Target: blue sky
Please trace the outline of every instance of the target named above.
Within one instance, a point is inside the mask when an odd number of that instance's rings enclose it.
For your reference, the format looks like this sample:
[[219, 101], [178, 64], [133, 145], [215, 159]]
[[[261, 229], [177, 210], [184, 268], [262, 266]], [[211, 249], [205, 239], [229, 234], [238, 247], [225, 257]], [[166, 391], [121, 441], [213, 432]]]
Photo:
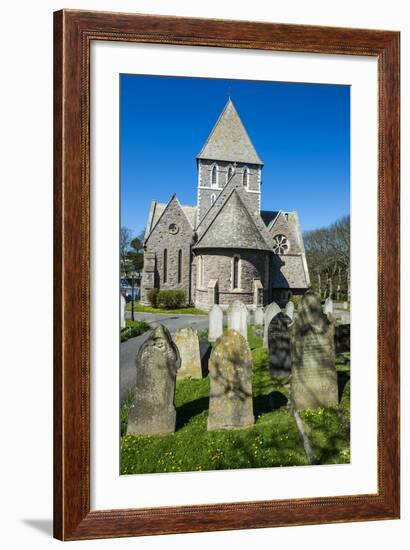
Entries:
[[196, 205], [197, 179], [196, 158], [227, 101], [230, 89], [231, 98], [264, 165], [262, 173], [262, 210], [298, 210], [303, 231], [328, 225], [350, 211], [350, 87], [344, 86], [215, 79], [120, 75], [120, 131], [121, 225], [130, 228], [135, 236], [145, 228], [151, 199], [166, 203], [175, 191], [181, 204]]

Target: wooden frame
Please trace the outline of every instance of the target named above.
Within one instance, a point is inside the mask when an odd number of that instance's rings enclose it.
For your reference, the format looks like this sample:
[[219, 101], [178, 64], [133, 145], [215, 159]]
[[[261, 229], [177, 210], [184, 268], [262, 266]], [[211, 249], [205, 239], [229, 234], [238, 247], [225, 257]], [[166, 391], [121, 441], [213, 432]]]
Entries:
[[[54, 253], [54, 536], [66, 540], [280, 526], [399, 518], [400, 503], [399, 482], [399, 125], [399, 32], [262, 23], [63, 10], [54, 14], [54, 186], [55, 249]], [[373, 56], [378, 60], [379, 116], [378, 213], [378, 494], [336, 497], [140, 509], [90, 511], [89, 484], [90, 463], [89, 434], [90, 417], [89, 364], [90, 343], [89, 336], [89, 230], [90, 222], [89, 199], [89, 103], [90, 45], [92, 40], [103, 40], [319, 53]], [[381, 253], [387, 235], [389, 235], [389, 252]]]

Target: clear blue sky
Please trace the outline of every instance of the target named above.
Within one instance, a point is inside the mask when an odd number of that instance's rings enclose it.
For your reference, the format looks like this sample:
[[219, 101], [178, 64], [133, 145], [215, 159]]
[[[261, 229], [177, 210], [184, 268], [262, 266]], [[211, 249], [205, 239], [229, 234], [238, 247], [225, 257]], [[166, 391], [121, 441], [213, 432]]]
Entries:
[[346, 86], [212, 79], [126, 75], [120, 75], [120, 153], [121, 175], [121, 225], [130, 228], [136, 236], [145, 226], [152, 198], [166, 203], [175, 191], [182, 204], [196, 205], [197, 179], [196, 157], [212, 129], [228, 98], [229, 88], [232, 100], [264, 165], [262, 173], [262, 210], [298, 210], [303, 231], [328, 225], [343, 215], [349, 214], [350, 206], [350, 88]]

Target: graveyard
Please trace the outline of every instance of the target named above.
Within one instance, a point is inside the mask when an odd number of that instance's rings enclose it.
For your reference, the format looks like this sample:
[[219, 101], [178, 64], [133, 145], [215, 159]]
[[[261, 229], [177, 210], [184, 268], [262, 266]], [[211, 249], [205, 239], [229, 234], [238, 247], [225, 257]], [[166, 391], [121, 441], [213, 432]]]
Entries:
[[[331, 304], [322, 305], [312, 293], [307, 293], [296, 309], [291, 301], [282, 310], [275, 302], [251, 315], [239, 301], [233, 302], [225, 316], [219, 306], [214, 306], [209, 314], [209, 330], [199, 333], [189, 328], [179, 330], [172, 337], [166, 328], [159, 324], [139, 350], [136, 357], [137, 385], [130, 390], [121, 410], [121, 474], [177, 472], [350, 463], [350, 356], [347, 332], [333, 316]], [[199, 342], [209, 346], [209, 353], [200, 358]]]

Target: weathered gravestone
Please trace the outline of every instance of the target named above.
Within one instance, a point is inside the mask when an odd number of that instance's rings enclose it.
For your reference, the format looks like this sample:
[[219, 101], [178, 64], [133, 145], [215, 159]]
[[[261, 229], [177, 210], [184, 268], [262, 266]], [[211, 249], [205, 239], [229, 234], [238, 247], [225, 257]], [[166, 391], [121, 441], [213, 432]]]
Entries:
[[292, 321], [290, 317], [284, 313], [280, 312], [272, 319], [268, 328], [269, 365], [269, 369], [271, 376], [281, 378], [283, 378], [291, 375], [291, 343], [289, 327], [292, 323]]
[[216, 304], [214, 304], [209, 312], [208, 317], [209, 324], [208, 337], [208, 341], [212, 342], [216, 341], [223, 333], [223, 312], [220, 306]]
[[325, 314], [333, 314], [333, 302], [331, 298], [327, 298], [325, 301], [324, 307], [323, 310]]
[[262, 326], [264, 323], [264, 308], [262, 307], [257, 307], [254, 313], [254, 322], [255, 326]]
[[302, 297], [292, 329], [291, 341], [292, 345], [291, 351], [292, 363], [291, 394], [291, 401], [296, 410], [338, 405], [338, 392], [337, 375], [335, 366], [334, 323], [323, 313], [320, 298], [312, 292], [308, 292]]
[[247, 332], [248, 312], [247, 308], [244, 303], [236, 299], [229, 307], [227, 311], [228, 329], [238, 331], [247, 341]]
[[134, 400], [129, 411], [127, 434], [141, 434], [150, 435], [170, 433], [175, 431], [176, 418], [175, 397], [176, 374], [180, 364], [180, 358], [178, 350], [172, 339], [168, 329], [160, 324], [150, 335], [148, 339], [143, 343], [136, 356], [136, 386], [134, 392]]
[[185, 378], [189, 377], [198, 379], [202, 378], [202, 374], [200, 352], [198, 334], [193, 329], [188, 327], [188, 328], [178, 330], [175, 334], [173, 340], [178, 349], [181, 361], [181, 366], [177, 372], [177, 378]]
[[210, 391], [209, 412], [207, 430], [243, 428], [254, 424], [252, 393], [252, 356], [246, 340], [239, 332], [228, 329], [216, 343], [212, 351], [209, 363]]
[[123, 295], [121, 293], [120, 296], [120, 327], [121, 329], [126, 327], [125, 317], [125, 313], [126, 301]]
[[294, 315], [294, 303], [290, 301], [288, 301], [285, 308], [285, 312], [287, 316], [291, 319], [293, 319]]
[[265, 309], [264, 318], [264, 330], [263, 343], [263, 347], [267, 348], [268, 346], [268, 328], [271, 321], [274, 316], [280, 312], [280, 308], [278, 304], [275, 302], [270, 303]]

